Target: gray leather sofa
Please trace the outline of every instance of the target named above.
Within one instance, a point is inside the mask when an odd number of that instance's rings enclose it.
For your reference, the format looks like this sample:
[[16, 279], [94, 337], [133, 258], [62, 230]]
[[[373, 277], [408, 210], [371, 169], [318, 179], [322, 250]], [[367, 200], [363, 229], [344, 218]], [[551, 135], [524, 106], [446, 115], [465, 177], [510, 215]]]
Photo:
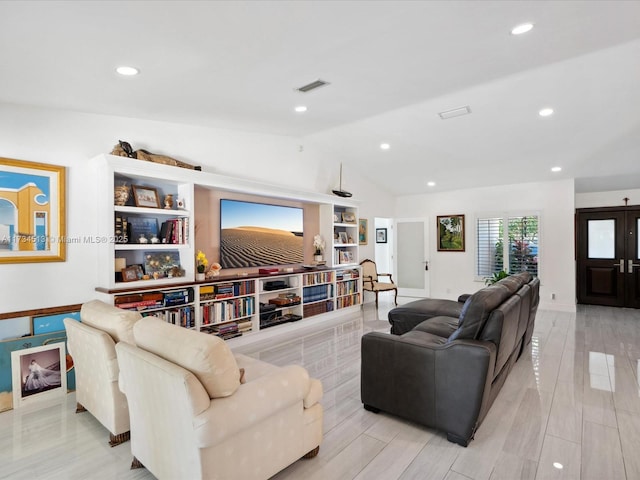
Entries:
[[[526, 272], [508, 277], [469, 296], [464, 303], [444, 300], [420, 300], [414, 303], [414, 309], [408, 304], [393, 310], [388, 314], [395, 333], [414, 325], [402, 335], [371, 332], [362, 337], [361, 399], [366, 409], [376, 412], [384, 411], [445, 432], [449, 441], [467, 446], [489, 409], [524, 347], [531, 339], [539, 298], [539, 280]], [[457, 312], [457, 317], [445, 315]]]

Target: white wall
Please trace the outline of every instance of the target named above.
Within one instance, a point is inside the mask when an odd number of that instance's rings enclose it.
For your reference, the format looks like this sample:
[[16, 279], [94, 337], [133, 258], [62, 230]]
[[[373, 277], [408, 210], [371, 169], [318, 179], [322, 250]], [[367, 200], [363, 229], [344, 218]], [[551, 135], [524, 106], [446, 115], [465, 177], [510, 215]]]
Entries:
[[[268, 184], [283, 185], [314, 192], [328, 193], [337, 186], [339, 164], [308, 148], [300, 152], [301, 139], [282, 136], [257, 134], [127, 118], [0, 104], [0, 157], [67, 166], [67, 236], [95, 235], [95, 187], [97, 180], [87, 164], [88, 159], [102, 153], [109, 153], [118, 140], [129, 141], [134, 148], [169, 155], [186, 162], [203, 166], [203, 170], [243, 178], [256, 179]], [[69, 244], [67, 248], [67, 261], [59, 263], [0, 264], [0, 313], [78, 303], [94, 298], [94, 289], [97, 285], [95, 249], [91, 244]], [[357, 172], [349, 172], [349, 187], [362, 205], [361, 214], [372, 219], [376, 215], [391, 216], [392, 198], [356, 177]], [[363, 259], [369, 255], [365, 246]]]
[[628, 205], [640, 205], [640, 189], [631, 189], [627, 190], [602, 192], [586, 193], [576, 193], [575, 198], [575, 204], [576, 208], [589, 208], [602, 207], [623, 206], [625, 205], [624, 198], [629, 198]]
[[[437, 252], [436, 242], [430, 242], [430, 281], [431, 297], [456, 299], [460, 293], [473, 292], [483, 287], [484, 283], [475, 280], [475, 257], [476, 241], [475, 226], [476, 218], [482, 215], [512, 213], [541, 215], [539, 274], [541, 281], [541, 308], [575, 311], [574, 210], [574, 180], [564, 180], [551, 182], [518, 184], [421, 195], [404, 196], [397, 199], [395, 217], [428, 217], [431, 238], [435, 239], [437, 215], [464, 214], [466, 230], [466, 252]], [[552, 302], [551, 293], [557, 296]]]

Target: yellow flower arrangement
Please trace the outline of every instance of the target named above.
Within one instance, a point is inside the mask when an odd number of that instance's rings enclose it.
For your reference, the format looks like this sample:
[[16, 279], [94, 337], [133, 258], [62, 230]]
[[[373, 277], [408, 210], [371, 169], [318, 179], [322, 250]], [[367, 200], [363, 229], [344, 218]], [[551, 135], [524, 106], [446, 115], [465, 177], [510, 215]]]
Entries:
[[207, 259], [205, 254], [201, 251], [199, 249], [196, 258], [197, 272], [200, 273], [204, 273], [209, 263]]

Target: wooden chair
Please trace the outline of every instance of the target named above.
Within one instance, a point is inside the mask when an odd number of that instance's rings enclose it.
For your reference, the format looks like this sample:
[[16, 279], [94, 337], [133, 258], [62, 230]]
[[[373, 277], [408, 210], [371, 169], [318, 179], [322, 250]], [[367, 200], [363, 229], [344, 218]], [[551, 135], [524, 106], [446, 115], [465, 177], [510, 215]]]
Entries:
[[[378, 306], [378, 293], [382, 291], [395, 291], [394, 302], [397, 306], [397, 286], [393, 281], [391, 273], [378, 273], [376, 264], [373, 260], [365, 259], [359, 264], [362, 266], [363, 284], [363, 290], [375, 293], [375, 297], [376, 309]], [[380, 282], [378, 277], [388, 277], [389, 282]]]

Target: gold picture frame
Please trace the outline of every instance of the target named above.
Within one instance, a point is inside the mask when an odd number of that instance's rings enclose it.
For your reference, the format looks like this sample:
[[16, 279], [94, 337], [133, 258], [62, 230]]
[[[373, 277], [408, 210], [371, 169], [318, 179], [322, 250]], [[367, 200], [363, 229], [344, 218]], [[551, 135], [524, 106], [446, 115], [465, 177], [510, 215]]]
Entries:
[[66, 221], [66, 167], [0, 157], [0, 231], [0, 263], [20, 263], [65, 261], [67, 239], [65, 235]]
[[458, 215], [453, 215], [437, 216], [437, 225], [438, 237], [437, 250], [445, 252], [465, 252], [465, 217], [462, 213]]
[[359, 245], [367, 245], [368, 243], [368, 220], [366, 219], [361, 218], [360, 220], [359, 218], [359, 224], [358, 233]]
[[152, 187], [149, 187], [132, 185], [132, 188], [135, 206], [139, 207], [160, 208], [160, 203], [158, 193], [156, 189]]

